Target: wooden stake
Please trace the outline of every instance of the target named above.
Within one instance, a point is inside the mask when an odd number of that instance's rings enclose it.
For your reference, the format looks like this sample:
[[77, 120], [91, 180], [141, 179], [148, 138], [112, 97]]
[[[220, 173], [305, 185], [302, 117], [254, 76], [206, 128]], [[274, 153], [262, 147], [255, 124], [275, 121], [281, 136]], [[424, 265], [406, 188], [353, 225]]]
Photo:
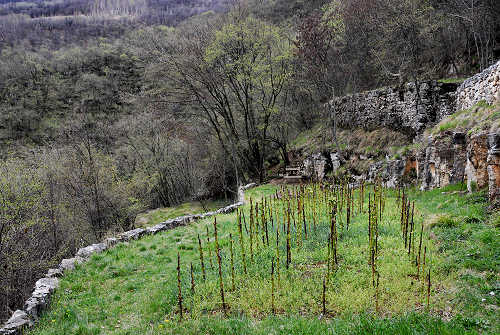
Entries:
[[231, 268], [232, 286], [232, 291], [235, 291], [235, 279], [234, 262], [233, 245], [233, 241], [232, 234], [230, 234], [230, 252], [231, 260], [230, 258], [231, 264]]
[[376, 287], [375, 295], [376, 301], [376, 312], [379, 313], [379, 278], [380, 276], [377, 270]]
[[203, 252], [201, 240], [199, 234], [198, 235], [199, 248], [200, 260], [202, 271], [203, 280], [205, 281], [206, 279], [206, 274], [204, 262], [203, 256]]
[[209, 253], [209, 260], [211, 269], [213, 269], [212, 253], [210, 245], [210, 241], [209, 232], [208, 226], [206, 226], [207, 236], [207, 246]]
[[287, 216], [287, 226], [286, 245], [287, 256], [286, 261], [286, 268], [288, 269], [291, 262], [291, 256], [290, 229], [290, 207], [288, 207]]
[[423, 279], [422, 280], [422, 285], [421, 290], [423, 293], [424, 287], [425, 279], [425, 274], [426, 256], [427, 246], [424, 246], [423, 262], [422, 265], [422, 275]]
[[191, 261], [190, 266], [191, 283], [191, 292], [193, 296], [195, 293], [195, 282], [194, 280], [193, 265]]
[[271, 282], [272, 288], [271, 297], [272, 309], [272, 313], [275, 314], [275, 291], [274, 272], [274, 258], [272, 259], [271, 268]]
[[218, 240], [217, 226], [217, 222], [215, 217], [214, 219], [214, 230], [215, 242], [216, 252], [218, 263], [220, 292], [222, 303], [222, 307], [225, 315], [227, 315], [226, 306], [224, 296], [224, 290], [222, 274], [222, 269], [221, 258]]
[[322, 300], [322, 313], [325, 317], [326, 315], [326, 281], [324, 277], [323, 279], [323, 283]]
[[278, 287], [280, 287], [280, 261], [279, 242], [279, 228], [277, 224], [276, 229], [276, 265], [277, 275]]
[[430, 303], [430, 298], [431, 280], [430, 269], [428, 270], [427, 281], [427, 308], [429, 311]]
[[241, 217], [239, 217], [238, 224], [239, 235], [241, 251], [242, 260], [244, 272], [244, 274], [247, 274], [246, 258], [244, 244], [244, 239], [242, 229]]
[[417, 281], [419, 278], [421, 262], [421, 251], [422, 243], [423, 229], [424, 223], [422, 222], [421, 226], [421, 230], [420, 234], [418, 251], [417, 266]]
[[180, 255], [178, 251], [178, 256], [177, 258], [178, 262], [177, 267], [177, 271], [178, 291], [178, 297], [179, 317], [179, 321], [182, 321], [183, 317], [183, 309], [182, 304], [183, 298], [182, 298], [181, 279], [180, 260]]

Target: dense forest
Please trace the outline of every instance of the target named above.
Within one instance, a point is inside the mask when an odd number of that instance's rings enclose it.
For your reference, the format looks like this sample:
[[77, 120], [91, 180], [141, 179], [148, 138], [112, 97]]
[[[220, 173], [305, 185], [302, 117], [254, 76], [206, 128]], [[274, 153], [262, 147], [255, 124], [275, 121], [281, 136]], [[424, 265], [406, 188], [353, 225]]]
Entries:
[[465, 76], [483, 69], [500, 57], [500, 2], [493, 0], [250, 0], [246, 1], [198, 0], [89, 1], [85, 0], [24, 1], [0, 0], [0, 270], [0, 320], [4, 319], [24, 301], [35, 280], [51, 266], [83, 246], [134, 226], [135, 216], [146, 209], [175, 205], [183, 201], [235, 197], [237, 185], [251, 180], [265, 181], [270, 168], [288, 163], [288, 145], [299, 131], [309, 128], [320, 119], [329, 119], [333, 130], [334, 117], [325, 114], [324, 103], [332, 97], [388, 85], [400, 85], [409, 81]]

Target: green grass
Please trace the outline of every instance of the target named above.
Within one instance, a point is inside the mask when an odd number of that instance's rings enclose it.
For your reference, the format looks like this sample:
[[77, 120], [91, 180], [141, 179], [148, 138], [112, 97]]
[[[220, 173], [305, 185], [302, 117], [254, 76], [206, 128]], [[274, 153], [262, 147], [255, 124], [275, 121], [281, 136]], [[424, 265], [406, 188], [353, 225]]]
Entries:
[[442, 78], [444, 79], [439, 79], [438, 82], [443, 83], [453, 83], [460, 84], [464, 82], [467, 78]]
[[187, 202], [177, 206], [155, 209], [138, 215], [136, 219], [136, 227], [145, 227], [160, 223], [170, 219], [176, 218], [182, 216], [202, 213], [210, 211], [214, 211], [229, 204], [229, 203], [223, 200], [218, 200], [205, 201], [203, 206], [201, 202]]
[[318, 124], [312, 128], [304, 131], [298, 134], [296, 138], [291, 142], [291, 146], [296, 149], [301, 148], [308, 147], [312, 146], [316, 148], [318, 146], [314, 143], [316, 138], [320, 136], [323, 131], [323, 126], [324, 125]]
[[[445, 188], [428, 192], [411, 191], [410, 197], [416, 201], [416, 220], [426, 224], [433, 279], [430, 316], [423, 307], [424, 295], [414, 277], [414, 269], [403, 250], [399, 227], [399, 210], [395, 204], [395, 194], [391, 190], [380, 231], [381, 312], [375, 314], [370, 269], [367, 263], [367, 214], [357, 215], [348, 232], [344, 231], [339, 241], [340, 268], [332, 277], [327, 293], [328, 316], [320, 320], [322, 275], [325, 270], [326, 249], [324, 243], [327, 232], [325, 217], [315, 232], [311, 230], [301, 249], [293, 243], [291, 268], [287, 272], [283, 265], [285, 251], [283, 242], [281, 250], [281, 282], [276, 294], [277, 316], [272, 316], [270, 303], [270, 263], [275, 250], [260, 247], [253, 264], [248, 266], [248, 277], [243, 274], [234, 214], [218, 216], [226, 299], [230, 307], [228, 318], [221, 313], [216, 262], [212, 251], [213, 270], [208, 259], [208, 249], [204, 250], [207, 280], [202, 282], [196, 234], [201, 236], [205, 247], [206, 225], [212, 230], [212, 220], [207, 220], [118, 246], [92, 258], [90, 262], [65, 275], [54, 297], [51, 308], [31, 334], [264, 334], [430, 334], [499, 333], [500, 329], [498, 321], [500, 256], [499, 217], [487, 215], [485, 194], [461, 195], [459, 185]], [[177, 252], [181, 254], [184, 302], [187, 311], [184, 322], [178, 323], [176, 266]], [[230, 290], [228, 238], [230, 232], [235, 239], [236, 292]], [[277, 189], [269, 184], [246, 192], [246, 200], [272, 194]], [[195, 270], [196, 294], [191, 295], [188, 266], [192, 261]]]
[[439, 132], [443, 132], [447, 130], [456, 128], [458, 123], [458, 122], [454, 120], [452, 121], [451, 121], [440, 124], [439, 128]]
[[495, 104], [491, 105], [483, 101], [479, 101], [477, 104], [470, 108], [455, 113], [445, 118], [430, 130], [425, 133], [438, 134], [448, 130], [456, 130], [467, 131], [469, 135], [472, 135], [480, 132], [487, 131], [492, 132], [497, 130], [500, 126], [500, 104]]
[[[385, 128], [369, 131], [360, 128], [356, 129], [339, 129], [337, 134], [340, 150], [349, 150], [357, 154], [370, 155], [385, 155], [386, 153], [392, 155], [396, 152], [391, 149], [398, 150], [400, 146], [410, 145], [411, 141], [403, 135], [395, 131]], [[314, 127], [299, 134], [291, 144], [292, 148], [307, 155], [326, 150], [336, 151], [336, 147], [333, 140], [330, 128], [323, 123], [318, 123]]]

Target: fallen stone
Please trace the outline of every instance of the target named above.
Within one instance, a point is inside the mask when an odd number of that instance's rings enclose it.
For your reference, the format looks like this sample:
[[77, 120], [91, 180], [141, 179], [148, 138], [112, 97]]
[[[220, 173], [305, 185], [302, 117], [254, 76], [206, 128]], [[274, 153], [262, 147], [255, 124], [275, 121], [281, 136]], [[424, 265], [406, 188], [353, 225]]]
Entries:
[[164, 224], [168, 230], [169, 229], [170, 229], [172, 225], [172, 221], [174, 220], [170, 219], [168, 220], [163, 222], [160, 224]]
[[242, 187], [243, 190], [247, 190], [251, 188], [255, 187], [258, 185], [255, 183], [250, 183]]

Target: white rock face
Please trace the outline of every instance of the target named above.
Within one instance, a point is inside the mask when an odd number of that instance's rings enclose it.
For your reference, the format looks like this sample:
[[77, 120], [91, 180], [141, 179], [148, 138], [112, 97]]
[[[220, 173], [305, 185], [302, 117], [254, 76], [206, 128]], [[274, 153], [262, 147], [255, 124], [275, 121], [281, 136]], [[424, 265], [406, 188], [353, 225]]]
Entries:
[[76, 257], [68, 259], [63, 259], [60, 264], [59, 267], [59, 269], [63, 272], [70, 270], [74, 270], [76, 264], [79, 264], [84, 262], [84, 259], [80, 257]]

